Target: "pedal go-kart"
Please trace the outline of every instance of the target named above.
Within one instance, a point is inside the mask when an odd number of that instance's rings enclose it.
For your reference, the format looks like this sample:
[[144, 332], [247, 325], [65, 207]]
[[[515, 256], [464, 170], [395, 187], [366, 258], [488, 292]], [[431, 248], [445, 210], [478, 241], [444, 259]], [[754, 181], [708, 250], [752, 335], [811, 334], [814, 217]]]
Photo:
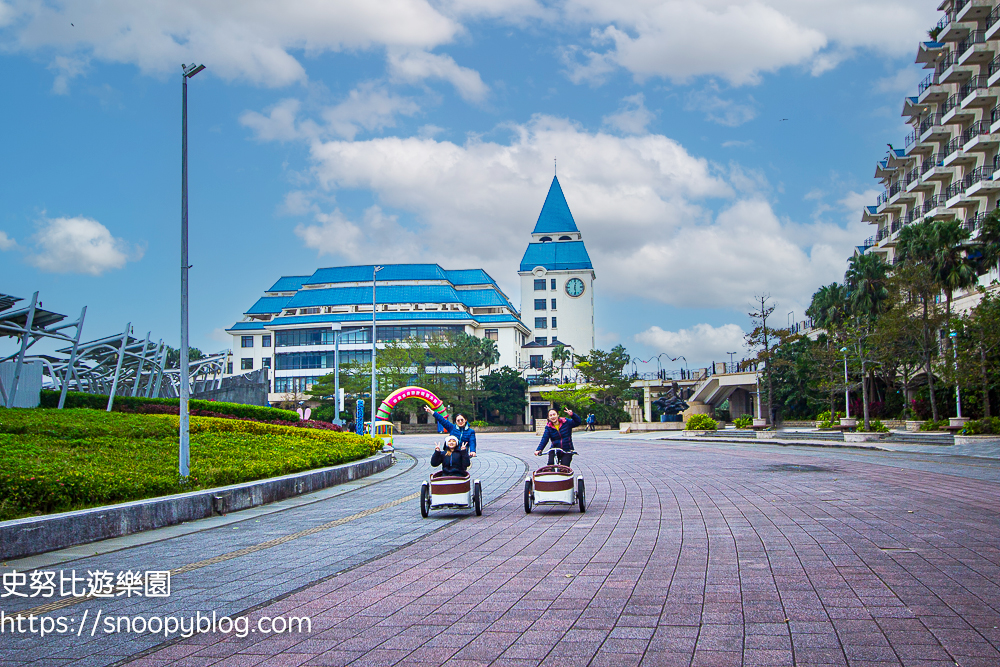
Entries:
[[455, 476], [445, 475], [442, 470], [430, 475], [430, 479], [422, 483], [420, 493], [420, 510], [423, 518], [427, 518], [431, 510], [448, 509], [474, 509], [477, 516], [482, 516], [482, 494], [481, 483], [479, 479], [472, 480], [471, 475], [466, 473], [462, 476]]
[[[581, 513], [586, 511], [586, 498], [585, 483], [582, 476], [576, 476], [572, 468], [559, 464], [542, 466], [526, 477], [524, 485], [524, 508], [526, 513], [531, 513], [534, 505], [578, 505]], [[548, 451], [565, 453], [563, 449], [553, 448]], [[579, 452], [573, 451], [574, 455], [579, 456]]]

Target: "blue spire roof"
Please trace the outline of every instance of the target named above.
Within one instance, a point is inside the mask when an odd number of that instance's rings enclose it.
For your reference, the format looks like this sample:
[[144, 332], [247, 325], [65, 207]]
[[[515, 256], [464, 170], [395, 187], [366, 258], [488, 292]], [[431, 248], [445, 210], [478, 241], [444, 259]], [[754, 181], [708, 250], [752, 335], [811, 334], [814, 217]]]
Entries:
[[579, 232], [577, 226], [565, 198], [557, 177], [554, 176], [544, 203], [533, 232], [535, 234], [553, 234], [563, 232]]

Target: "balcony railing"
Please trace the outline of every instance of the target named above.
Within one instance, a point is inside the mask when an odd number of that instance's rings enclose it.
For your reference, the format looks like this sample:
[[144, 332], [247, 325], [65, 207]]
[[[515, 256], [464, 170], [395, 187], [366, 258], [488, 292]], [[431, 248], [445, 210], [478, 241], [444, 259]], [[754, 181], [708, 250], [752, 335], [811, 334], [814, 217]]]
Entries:
[[990, 133], [990, 127], [991, 123], [986, 121], [979, 121], [974, 123], [963, 133], [962, 138], [963, 144], [968, 142], [980, 135]]
[[990, 118], [991, 122], [997, 122], [1000, 118], [1000, 104], [991, 110]]
[[912, 223], [920, 217], [921, 217], [918, 209], [911, 209], [904, 220], [895, 220], [891, 226], [891, 233], [897, 233], [904, 225], [908, 225]]
[[930, 155], [923, 160], [921, 167], [921, 175], [925, 174], [933, 168], [942, 166], [946, 153], [941, 152]]
[[962, 227], [970, 232], [974, 232], [981, 227], [984, 220], [988, 214], [982, 212], [974, 215], [970, 216], [962, 223]]
[[[939, 107], [940, 115], [942, 116], [948, 113], [952, 110], [958, 107], [960, 100], [959, 96], [956, 93], [948, 97]], [[941, 124], [939, 122], [935, 124]], [[929, 129], [929, 125], [927, 129]]]
[[879, 194], [877, 200], [876, 206], [880, 206], [888, 200], [889, 196], [888, 190], [883, 192]]
[[985, 28], [988, 29], [994, 25], [1000, 18], [1000, 6], [996, 6], [992, 11], [985, 21]]
[[[993, 59], [988, 66], [987, 73], [991, 76], [1000, 70], [1000, 55], [999, 55]], [[994, 14], [996, 11], [994, 9]], [[997, 7], [1000, 8], [1000, 6]]]
[[929, 73], [925, 78], [925, 79], [918, 84], [918, 95], [924, 92], [932, 85], [936, 82], [936, 77], [935, 73]]
[[905, 175], [904, 180], [905, 185], [909, 186], [908, 185], [919, 180], [919, 170], [916, 168], [914, 168]]
[[955, 137], [948, 141], [945, 146], [944, 155], [949, 156], [956, 152], [960, 150], [964, 144], [962, 141], [961, 137]]
[[970, 80], [960, 88], [959, 95], [960, 99], [963, 99], [977, 90], [988, 88], [988, 76], [982, 75], [970, 77]]
[[996, 169], [992, 166], [980, 166], [967, 175], [965, 179], [968, 181], [969, 186], [974, 184], [983, 180], [992, 180]]
[[952, 9], [955, 15], [968, 4], [969, 0], [955, 0]]
[[871, 247], [873, 247], [876, 243], [875, 237], [873, 236], [867, 239], [862, 243], [862, 247], [866, 250]]
[[940, 77], [946, 69], [957, 63], [958, 59], [958, 53], [955, 51], [949, 51], [940, 59], [935, 68], [935, 73]]
[[894, 196], [900, 192], [902, 185], [899, 180], [890, 185], [888, 192], [888, 197], [890, 198]]
[[934, 195], [929, 197], [925, 198], [922, 208], [922, 214], [925, 215], [930, 211], [943, 203], [944, 199], [943, 195]]
[[880, 242], [891, 234], [888, 228], [883, 227], [878, 230], [876, 237], [876, 242]]
[[910, 145], [914, 144], [916, 140], [918, 135], [916, 129], [907, 135], [904, 140], [904, 147], [908, 148]]
[[[941, 125], [943, 116], [948, 111], [944, 109], [944, 104], [943, 104], [941, 113], [932, 114], [921, 120], [919, 127], [919, 135], [924, 133], [933, 127]], [[946, 100], [945, 104], [954, 100], [957, 106], [957, 96], [953, 95]]]
[[939, 21], [936, 25], [936, 27], [939, 31], [946, 27], [946, 26], [950, 24], [951, 20], [951, 16], [949, 14], [945, 14]]
[[968, 49], [977, 44], [982, 44], [986, 42], [985, 37], [985, 30], [976, 30], [969, 33], [967, 37], [959, 43], [955, 53], [964, 54]]

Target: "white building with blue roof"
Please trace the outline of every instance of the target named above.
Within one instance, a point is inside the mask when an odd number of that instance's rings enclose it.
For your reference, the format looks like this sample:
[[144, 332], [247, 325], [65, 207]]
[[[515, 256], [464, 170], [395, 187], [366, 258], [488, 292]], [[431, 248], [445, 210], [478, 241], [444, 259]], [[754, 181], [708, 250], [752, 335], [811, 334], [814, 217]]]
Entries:
[[567, 203], [558, 179], [554, 177], [532, 234], [532, 241], [528, 246], [520, 263], [522, 321], [529, 331], [529, 341], [524, 347], [529, 366], [538, 367], [551, 359], [551, 351], [560, 344], [570, 347], [575, 355], [585, 355], [595, 348], [594, 299], [593, 285], [596, 275], [582, 237]]
[[[558, 181], [554, 177], [521, 263], [521, 313], [489, 274], [480, 269], [448, 270], [436, 264], [388, 264], [377, 274], [376, 344], [413, 339], [424, 340], [455, 331], [495, 340], [501, 356], [497, 367], [510, 366], [530, 377], [551, 359], [551, 351], [561, 344], [571, 347], [574, 354], [587, 354], [594, 346], [593, 266]], [[310, 275], [280, 277], [227, 332], [233, 336], [233, 374], [268, 367], [272, 381], [270, 400], [276, 402], [304, 392], [335, 367], [335, 336], [340, 335], [340, 363], [370, 363], [372, 339], [372, 265], [320, 268]]]
[[[270, 401], [281, 401], [285, 396], [302, 393], [334, 368], [335, 335], [340, 335], [340, 363], [371, 363], [372, 265], [321, 268], [309, 276], [282, 276], [228, 331], [234, 338], [234, 374], [269, 367], [272, 378]], [[457, 331], [496, 340], [500, 354], [499, 366], [522, 367], [522, 346], [527, 342], [529, 331], [520, 321], [518, 310], [485, 270], [446, 270], [436, 264], [387, 265], [379, 272], [376, 293], [376, 342], [383, 343], [413, 339], [423, 340]]]

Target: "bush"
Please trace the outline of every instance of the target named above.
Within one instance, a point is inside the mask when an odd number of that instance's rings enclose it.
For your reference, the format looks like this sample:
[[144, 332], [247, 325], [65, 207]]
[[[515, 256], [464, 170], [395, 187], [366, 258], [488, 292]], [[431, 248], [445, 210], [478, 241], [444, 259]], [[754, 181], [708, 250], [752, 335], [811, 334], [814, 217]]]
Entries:
[[478, 420], [470, 422], [470, 425], [474, 428], [480, 428], [489, 426], [488, 422], [481, 420]]
[[991, 418], [986, 418], [967, 422], [959, 432], [962, 435], [977, 435], [1000, 434], [1000, 418], [995, 417]]
[[695, 414], [690, 417], [686, 425], [686, 430], [717, 430], [718, 425], [716, 421], [707, 415], [703, 414]]
[[734, 426], [739, 429], [747, 429], [751, 427], [753, 423], [753, 418], [748, 415], [742, 415], [734, 420]]
[[[869, 428], [867, 432], [876, 433], [889, 433], [889, 428], [882, 423], [879, 419], [869, 419]], [[863, 423], [858, 426], [857, 430], [864, 432]]]
[[[189, 400], [189, 409], [193, 415], [197, 411], [203, 411], [245, 419], [265, 421], [278, 420], [289, 422], [296, 422], [300, 420], [297, 412], [275, 408], [214, 401]], [[112, 408], [113, 412], [128, 412], [144, 414], [164, 413], [154, 410], [149, 406], [173, 406], [179, 410], [179, 398], [152, 398], [116, 396]], [[105, 411], [109, 396], [75, 392], [67, 392], [64, 408], [86, 408]], [[44, 390], [41, 393], [41, 408], [57, 408], [60, 391]]]
[[[836, 424], [830, 420], [826, 420], [820, 422], [818, 426], [819, 429], [832, 429], [839, 425], [839, 419]], [[824, 414], [829, 414], [828, 412]]]
[[815, 420], [821, 422], [828, 422], [832, 423], [835, 421], [839, 422], [840, 418], [845, 416], [844, 413], [839, 411], [834, 414], [836, 415], [831, 415], [831, 411], [828, 410], [821, 413], [816, 416]]
[[338, 464], [372, 455], [381, 448], [381, 441], [364, 436], [235, 419], [191, 418], [191, 476], [180, 479], [177, 470], [177, 437], [179, 422], [178, 416], [110, 413], [86, 409], [52, 410], [0, 410], [0, 489], [0, 520], [127, 501], [278, 476]]
[[943, 429], [949, 425], [949, 419], [943, 419], [936, 421], [929, 419], [920, 425], [920, 431], [934, 431]]

